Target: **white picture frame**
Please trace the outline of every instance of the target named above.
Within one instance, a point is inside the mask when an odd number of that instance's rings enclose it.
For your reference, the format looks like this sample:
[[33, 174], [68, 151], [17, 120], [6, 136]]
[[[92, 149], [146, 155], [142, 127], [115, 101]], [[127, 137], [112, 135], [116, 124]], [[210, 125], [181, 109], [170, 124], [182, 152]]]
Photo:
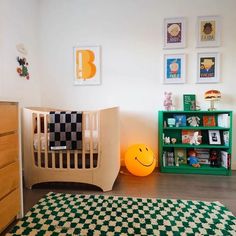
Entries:
[[186, 79], [185, 75], [186, 73], [186, 64], [185, 66], [186, 59], [186, 55], [184, 54], [164, 54], [164, 76], [163, 83], [166, 84], [178, 84], [185, 83]]
[[178, 17], [180, 18], [166, 18], [164, 19], [163, 32], [163, 42], [164, 40], [163, 47], [165, 49], [186, 48], [186, 18], [182, 17]]
[[216, 145], [221, 145], [221, 141], [220, 132], [219, 130], [208, 130], [209, 142], [209, 144]]
[[220, 16], [200, 16], [197, 18], [196, 35], [197, 39], [196, 40], [196, 47], [219, 47], [221, 44], [221, 20]]
[[100, 65], [100, 50], [101, 52], [100, 46], [75, 46], [73, 49], [74, 70], [74, 85], [99, 85], [101, 84]]
[[217, 52], [202, 52], [197, 54], [197, 79], [196, 83], [219, 83], [220, 81], [220, 54]]

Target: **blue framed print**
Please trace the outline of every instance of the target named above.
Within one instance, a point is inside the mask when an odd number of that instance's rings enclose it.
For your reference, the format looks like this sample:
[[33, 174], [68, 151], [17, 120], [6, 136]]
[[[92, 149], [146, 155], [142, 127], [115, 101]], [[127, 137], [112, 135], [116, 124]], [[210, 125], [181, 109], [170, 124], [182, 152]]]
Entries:
[[164, 57], [164, 83], [167, 84], [185, 83], [185, 54], [165, 54]]

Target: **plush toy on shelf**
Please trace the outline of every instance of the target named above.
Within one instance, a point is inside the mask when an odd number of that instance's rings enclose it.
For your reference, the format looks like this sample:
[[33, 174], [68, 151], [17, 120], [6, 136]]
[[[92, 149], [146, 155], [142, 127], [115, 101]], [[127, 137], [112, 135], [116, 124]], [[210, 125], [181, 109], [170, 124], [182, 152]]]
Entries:
[[164, 94], [165, 98], [164, 103], [165, 110], [170, 111], [171, 110], [173, 105], [172, 100], [172, 96], [171, 98], [172, 94], [171, 92], [165, 92]]
[[196, 152], [197, 151], [191, 150], [188, 152], [188, 159], [189, 165], [194, 166], [192, 167], [199, 168], [200, 166], [200, 164], [199, 164]]
[[199, 126], [200, 122], [200, 118], [197, 116], [190, 116], [192, 117], [188, 117], [187, 120], [190, 126], [195, 127]]
[[222, 162], [221, 157], [219, 151], [215, 149], [212, 149], [210, 153], [209, 162], [210, 160], [210, 166], [213, 167], [220, 167], [221, 165], [221, 160]]
[[194, 132], [193, 136], [191, 138], [189, 143], [192, 145], [195, 144], [193, 145], [198, 145], [202, 142], [198, 142], [201, 140], [202, 136], [198, 134], [200, 133], [197, 131], [195, 132]]

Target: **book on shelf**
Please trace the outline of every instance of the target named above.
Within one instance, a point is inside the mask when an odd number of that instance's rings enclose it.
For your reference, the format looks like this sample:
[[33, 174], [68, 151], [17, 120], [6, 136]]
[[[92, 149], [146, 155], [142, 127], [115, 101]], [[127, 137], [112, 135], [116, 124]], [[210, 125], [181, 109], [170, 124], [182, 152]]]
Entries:
[[162, 156], [162, 164], [164, 168], [166, 165], [166, 151], [163, 151]]
[[198, 142], [201, 143], [202, 143], [201, 135], [201, 131], [197, 130], [199, 131], [195, 130], [182, 130], [182, 143], [185, 144], [189, 144], [192, 139], [193, 139], [195, 131], [196, 132], [198, 132]]
[[184, 111], [192, 111], [196, 110], [196, 95], [194, 94], [184, 94], [183, 97], [183, 103]]
[[203, 116], [203, 126], [216, 126], [216, 123], [215, 116]]
[[223, 137], [224, 145], [229, 146], [229, 131], [223, 131]]
[[224, 167], [228, 169], [230, 166], [230, 154], [227, 152], [222, 150], [220, 153], [221, 155], [222, 167]]
[[174, 153], [172, 152], [166, 152], [166, 157], [164, 158], [166, 158], [165, 162], [166, 166], [174, 166], [175, 164]]
[[230, 116], [227, 114], [218, 114], [217, 119], [217, 123], [219, 127], [229, 128], [230, 124]]
[[185, 127], [186, 125], [186, 115], [175, 115], [173, 116], [175, 119], [175, 126], [178, 127]]
[[210, 154], [210, 149], [195, 149], [196, 155], [198, 159], [200, 165], [201, 164], [205, 164], [209, 165], [210, 164], [209, 160]]
[[187, 160], [186, 149], [184, 148], [176, 148], [174, 149], [175, 165], [178, 166], [182, 164], [187, 164]]

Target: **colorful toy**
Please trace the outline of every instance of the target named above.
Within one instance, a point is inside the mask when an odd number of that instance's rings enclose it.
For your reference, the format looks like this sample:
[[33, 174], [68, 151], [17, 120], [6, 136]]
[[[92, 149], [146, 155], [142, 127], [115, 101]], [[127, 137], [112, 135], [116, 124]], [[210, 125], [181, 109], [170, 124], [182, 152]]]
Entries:
[[187, 120], [190, 126], [196, 127], [199, 126], [200, 122], [200, 118], [196, 116], [190, 116], [192, 117], [188, 117]]
[[199, 145], [200, 144], [199, 140], [202, 138], [201, 134], [200, 136], [198, 131], [197, 131], [195, 132], [194, 132], [193, 136], [191, 138], [189, 143], [192, 145], [194, 144], [195, 145]]
[[164, 137], [164, 143], [166, 144], [170, 144], [170, 137]]
[[193, 166], [194, 167], [199, 168], [200, 167], [200, 163], [199, 165], [197, 157], [196, 155], [196, 152], [194, 150], [190, 150], [188, 153], [188, 159], [189, 165]]
[[131, 174], [138, 176], [146, 176], [150, 174], [154, 169], [156, 165], [156, 161], [154, 157], [154, 155], [151, 149], [144, 144], [136, 144], [131, 146], [127, 149], [127, 150], [125, 154], [125, 163], [126, 167]]
[[166, 92], [164, 93], [165, 97], [164, 104], [165, 110], [170, 111], [172, 107], [173, 103], [172, 102], [172, 97], [171, 99], [172, 93], [170, 92]]
[[210, 153], [209, 162], [210, 160], [210, 166], [213, 167], [220, 167], [221, 165], [221, 160], [222, 162], [221, 157], [219, 151], [215, 149], [212, 149]]
[[177, 139], [175, 138], [171, 138], [171, 143], [174, 144], [176, 143]]

